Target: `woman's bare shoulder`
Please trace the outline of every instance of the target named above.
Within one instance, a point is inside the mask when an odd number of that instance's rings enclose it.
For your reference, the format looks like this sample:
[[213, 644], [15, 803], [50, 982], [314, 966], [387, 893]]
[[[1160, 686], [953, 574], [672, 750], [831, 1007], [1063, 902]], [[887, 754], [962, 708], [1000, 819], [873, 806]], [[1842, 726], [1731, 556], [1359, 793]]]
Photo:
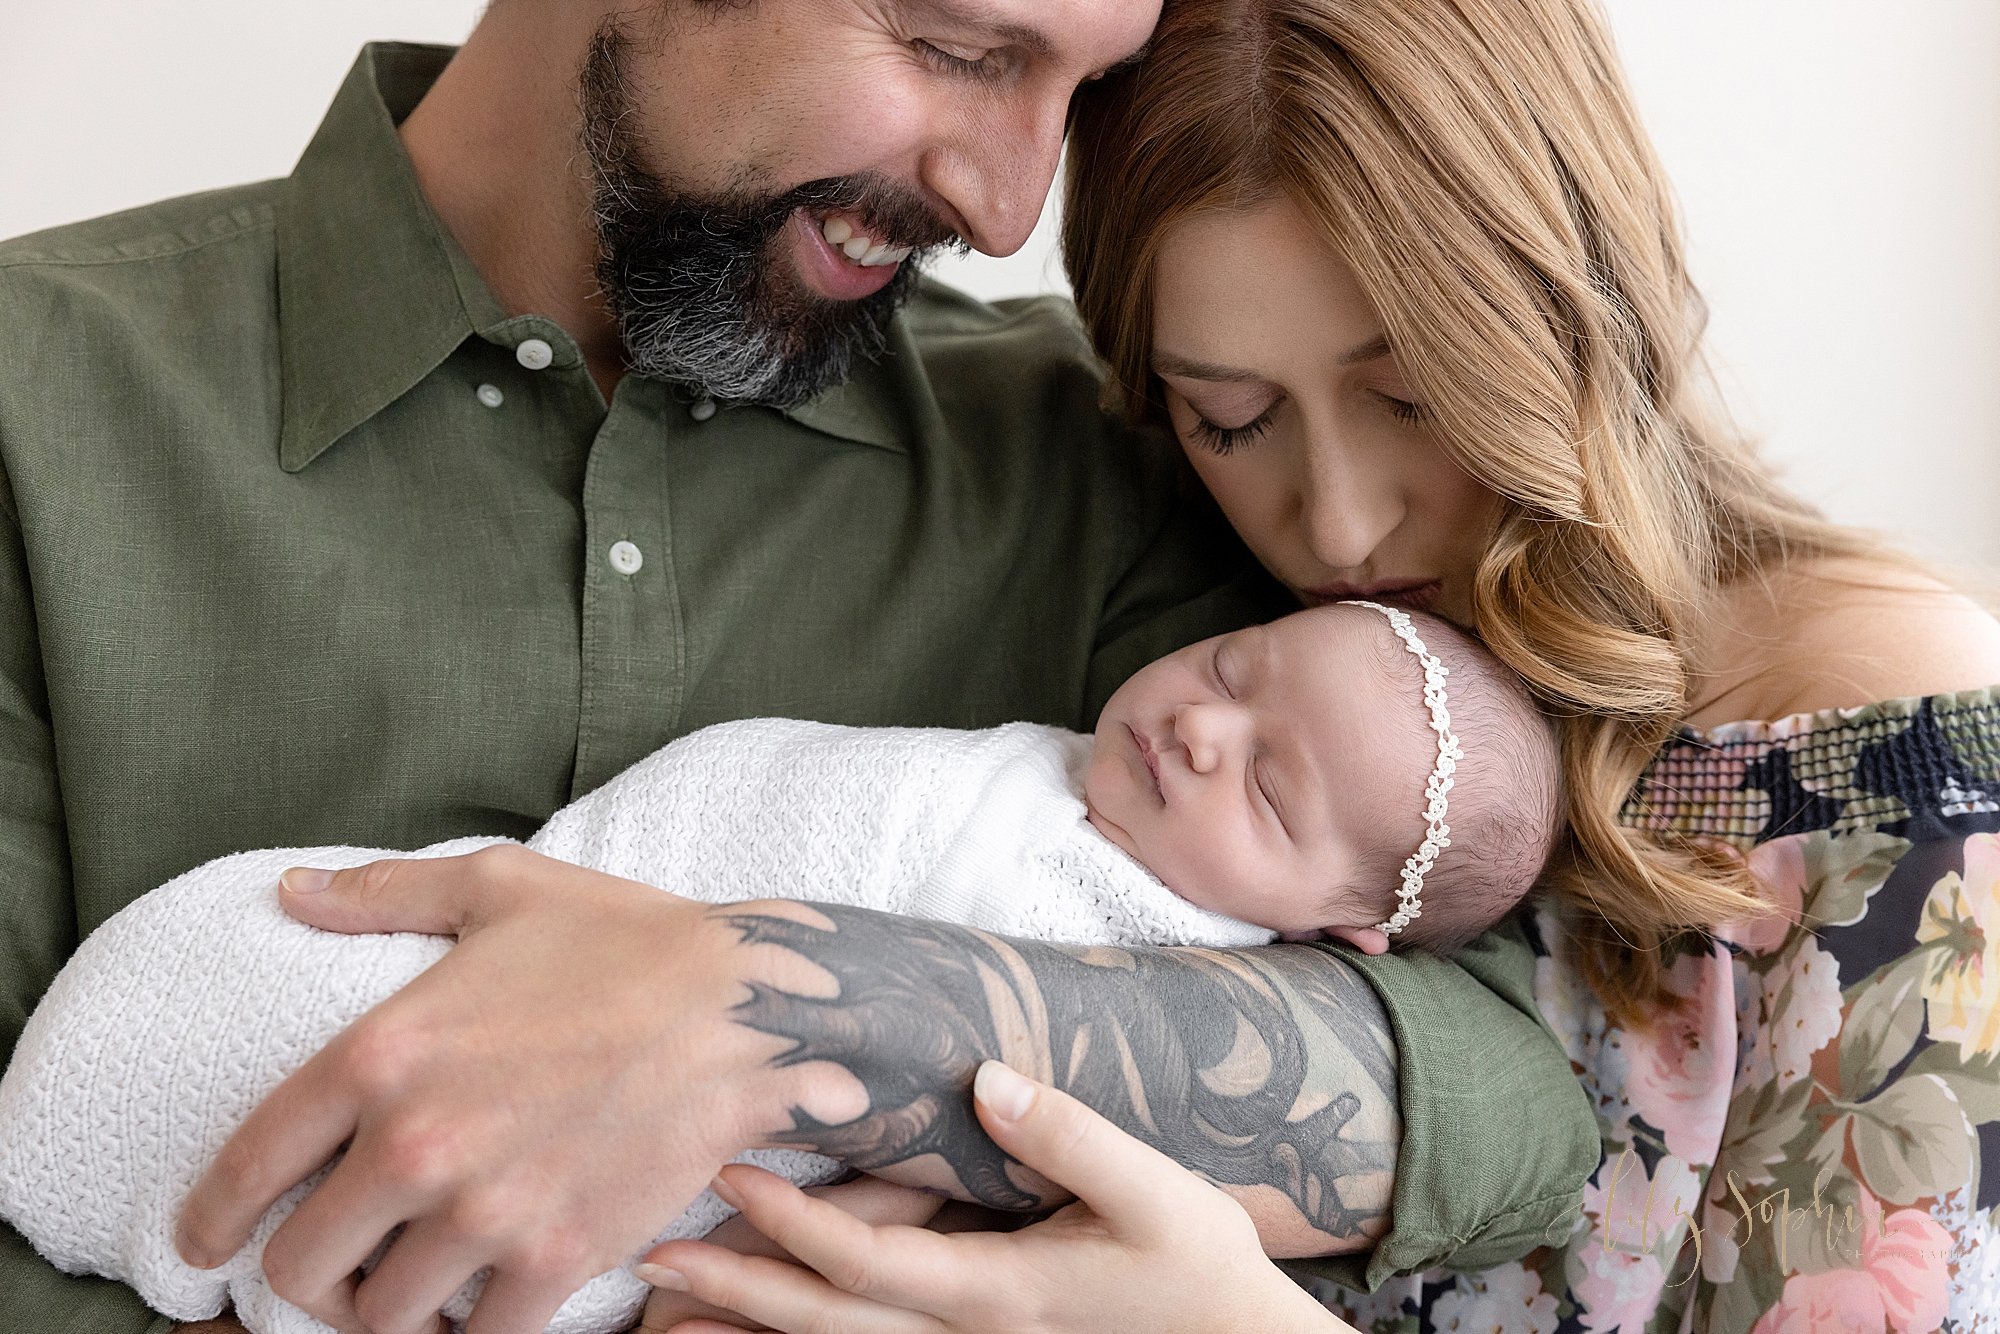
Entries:
[[1971, 597], [1923, 570], [1874, 562], [1825, 560], [1757, 580], [1747, 580], [1718, 594], [1694, 657], [1701, 675], [1689, 721], [1697, 726], [1862, 705], [1886, 699], [1931, 695], [2000, 684], [2000, 621]]

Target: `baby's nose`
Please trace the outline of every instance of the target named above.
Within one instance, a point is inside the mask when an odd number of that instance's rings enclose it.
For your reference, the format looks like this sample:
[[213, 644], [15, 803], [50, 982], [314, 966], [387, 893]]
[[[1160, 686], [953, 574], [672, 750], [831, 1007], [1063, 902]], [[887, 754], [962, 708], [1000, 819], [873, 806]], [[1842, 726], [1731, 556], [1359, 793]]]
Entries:
[[1190, 769], [1205, 774], [1214, 771], [1221, 761], [1224, 720], [1216, 716], [1217, 711], [1209, 706], [1195, 704], [1185, 706], [1175, 713], [1173, 724], [1175, 740], [1186, 750]]

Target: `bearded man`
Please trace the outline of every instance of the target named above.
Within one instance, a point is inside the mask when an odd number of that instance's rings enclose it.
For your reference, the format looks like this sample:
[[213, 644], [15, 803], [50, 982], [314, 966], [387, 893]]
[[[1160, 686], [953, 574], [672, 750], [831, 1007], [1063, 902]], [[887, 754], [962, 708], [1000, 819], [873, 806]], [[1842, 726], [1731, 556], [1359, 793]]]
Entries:
[[[1022, 718], [1088, 730], [1102, 701], [1139, 663], [1276, 609], [1234, 541], [1184, 495], [1162, 453], [1104, 418], [1088, 348], [1060, 302], [987, 307], [918, 277], [924, 255], [953, 244], [1004, 255], [1024, 243], [1052, 180], [1074, 88], [1141, 51], [1159, 10], [1147, 0], [496, 0], [461, 51], [382, 45], [364, 51], [292, 177], [159, 204], [0, 245], [0, 800], [1, 1052], [83, 934], [150, 887], [216, 855], [251, 846], [417, 846], [471, 833], [526, 836], [555, 809], [690, 729], [748, 715], [974, 728]], [[1277, 1255], [1364, 1251], [1387, 1233], [1405, 1265], [1534, 1235], [1550, 1221], [1520, 1211], [1596, 1160], [1588, 1108], [1555, 1125], [1492, 1098], [1496, 1071], [1530, 1086], [1569, 1078], [1563, 1055], [1488, 971], [1391, 958], [1368, 964], [1305, 945], [1099, 957], [883, 915], [764, 903], [717, 910], [516, 851], [287, 881], [286, 910], [327, 929], [456, 934], [450, 956], [341, 1036], [253, 1112], [186, 1207], [179, 1246], [197, 1264], [232, 1254], [273, 1199], [345, 1147], [344, 1159], [265, 1247], [273, 1289], [339, 1329], [422, 1331], [466, 1277], [488, 1268], [475, 1334], [523, 1334], [647, 1240], [743, 1148], [817, 1148], [867, 1170], [1015, 1209], [1041, 1200], [988, 1187], [995, 1151], [966, 1109], [970, 1072], [988, 1056], [1041, 1072], [1239, 1195]], [[108, 1333], [167, 1329], [121, 1284], [59, 1275], [9, 1229], [0, 1238], [0, 1329]], [[1398, 1082], [1397, 1043], [1421, 1028], [1489, 1064]], [[1258, 1080], [1200, 1081], [1248, 1030], [1270, 1054]]]

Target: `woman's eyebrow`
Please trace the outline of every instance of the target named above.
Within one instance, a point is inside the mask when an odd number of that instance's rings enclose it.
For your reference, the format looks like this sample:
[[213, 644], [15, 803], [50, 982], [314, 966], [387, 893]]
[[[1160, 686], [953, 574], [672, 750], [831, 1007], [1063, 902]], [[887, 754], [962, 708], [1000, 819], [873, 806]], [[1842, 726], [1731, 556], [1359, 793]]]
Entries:
[[1339, 365], [1350, 366], [1366, 362], [1388, 355], [1393, 351], [1386, 334], [1378, 334], [1371, 339], [1358, 345], [1342, 355], [1338, 360]]
[[1152, 358], [1155, 373], [1209, 381], [1233, 383], [1265, 383], [1265, 377], [1251, 370], [1224, 366], [1168, 352], [1156, 352]]
[[[1152, 360], [1154, 373], [1215, 382], [1234, 383], [1266, 383], [1266, 377], [1252, 370], [1222, 365], [1165, 351], [1155, 351]], [[1362, 364], [1391, 354], [1392, 348], [1386, 334], [1377, 334], [1340, 355], [1336, 360], [1341, 367]]]

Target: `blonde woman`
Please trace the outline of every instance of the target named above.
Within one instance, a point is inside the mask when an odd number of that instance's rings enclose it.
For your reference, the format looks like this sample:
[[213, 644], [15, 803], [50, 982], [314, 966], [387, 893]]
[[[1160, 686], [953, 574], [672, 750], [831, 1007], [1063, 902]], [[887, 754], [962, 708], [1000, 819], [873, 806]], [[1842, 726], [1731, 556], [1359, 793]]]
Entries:
[[[1075, 110], [1064, 244], [1079, 303], [1128, 412], [1170, 426], [1199, 477], [1266, 567], [1305, 601], [1365, 595], [1429, 607], [1474, 629], [1561, 717], [1572, 838], [1537, 916], [1540, 1003], [1598, 1108], [1604, 1152], [1575, 1233], [1562, 1244], [1481, 1274], [1368, 1275], [1372, 1294], [1321, 1285], [1327, 1303], [1362, 1328], [1554, 1330], [1561, 1315], [1597, 1331], [1974, 1328], [2000, 1300], [2000, 624], [1872, 537], [1828, 523], [1779, 485], [1710, 403], [1701, 360], [1702, 306], [1686, 272], [1668, 187], [1634, 112], [1601, 18], [1588, 0], [1180, 0], [1169, 5], [1145, 61], [1087, 88]], [[745, 1296], [743, 1261], [691, 1246], [671, 1256], [697, 1293], [751, 1302], [771, 1327], [828, 1330], [1247, 1328], [1276, 1271], [1247, 1264], [1227, 1203], [1181, 1196], [1181, 1210], [1218, 1228], [1207, 1256], [1176, 1232], [1143, 1236], [1075, 1212], [1016, 1234], [922, 1244], [897, 1231], [823, 1226], [808, 1258], [849, 1292], [795, 1269], [776, 1283], [793, 1305]], [[757, 1182], [751, 1215], [775, 1233], [802, 1238], [817, 1205]], [[1109, 1235], [1121, 1260], [1069, 1264]], [[1178, 1168], [1131, 1169], [1166, 1190]]]

